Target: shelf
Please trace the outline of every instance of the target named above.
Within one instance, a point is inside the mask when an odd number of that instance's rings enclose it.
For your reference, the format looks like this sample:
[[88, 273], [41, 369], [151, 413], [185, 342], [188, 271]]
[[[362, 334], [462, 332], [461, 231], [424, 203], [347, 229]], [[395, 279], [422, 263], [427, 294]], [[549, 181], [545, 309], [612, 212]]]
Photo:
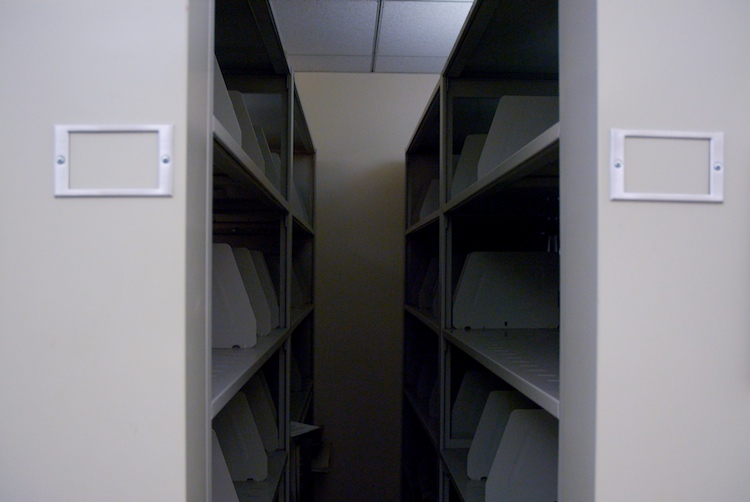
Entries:
[[246, 349], [212, 349], [212, 381], [211, 417], [214, 417], [277, 350], [287, 339], [291, 332], [288, 328], [273, 330], [270, 335], [263, 337], [258, 337], [256, 345], [252, 348]]
[[439, 319], [435, 317], [430, 309], [419, 309], [415, 307], [408, 305], [404, 306], [405, 311], [412, 315], [429, 328], [437, 334], [440, 334]]
[[452, 79], [464, 78], [489, 79], [527, 78], [544, 79], [556, 78], [559, 71], [558, 26], [558, 0], [526, 0], [522, 6], [514, 2], [499, 2], [493, 1], [475, 2], [442, 73]]
[[268, 477], [263, 481], [233, 482], [240, 502], [270, 502], [274, 501], [276, 495], [284, 472], [287, 459], [287, 455], [285, 451], [279, 450], [268, 455]]
[[296, 308], [292, 308], [291, 313], [291, 321], [290, 332], [294, 331], [314, 310], [314, 304], [309, 304], [302, 307]]
[[312, 381], [303, 381], [301, 390], [297, 391], [291, 391], [290, 402], [290, 412], [291, 420], [297, 422], [304, 422], [304, 418], [307, 413], [310, 404], [312, 400], [313, 392], [313, 385]]
[[485, 480], [472, 480], [468, 477], [467, 468], [468, 449], [446, 449], [441, 451], [443, 460], [452, 482], [453, 483], [463, 502], [484, 502], [485, 498]]
[[[511, 156], [493, 169], [485, 176], [473, 183], [450, 200], [442, 209], [446, 212], [450, 212], [477, 198], [490, 195], [510, 182], [532, 175], [526, 183], [532, 183], [536, 181], [533, 176], [538, 171], [542, 171], [559, 158], [559, 149], [560, 127], [558, 122], [517, 151]], [[547, 173], [549, 177], [558, 175], [556, 171]]]
[[406, 234], [408, 235], [416, 232], [426, 227], [431, 224], [436, 223], [442, 213], [442, 209], [438, 209], [417, 222], [406, 229]]
[[404, 389], [404, 395], [405, 399], [414, 412], [430, 439], [436, 450], [439, 444], [439, 419], [437, 418], [430, 417], [429, 410], [429, 402], [420, 402], [416, 396], [412, 392], [407, 389]]
[[488, 369], [525, 395], [555, 417], [559, 418], [560, 399], [559, 394], [559, 332], [555, 330], [448, 330], [445, 332], [447, 340], [479, 362]]
[[303, 231], [313, 237], [315, 233], [311, 224], [307, 220], [299, 218], [298, 214], [295, 213], [293, 216], [294, 218], [294, 224], [298, 226]]
[[236, 141], [218, 119], [213, 118], [213, 129], [216, 148], [214, 148], [214, 166], [234, 181], [242, 192], [242, 197], [250, 200], [264, 202], [268, 209], [274, 209], [285, 212], [289, 212], [289, 204], [278, 190]]

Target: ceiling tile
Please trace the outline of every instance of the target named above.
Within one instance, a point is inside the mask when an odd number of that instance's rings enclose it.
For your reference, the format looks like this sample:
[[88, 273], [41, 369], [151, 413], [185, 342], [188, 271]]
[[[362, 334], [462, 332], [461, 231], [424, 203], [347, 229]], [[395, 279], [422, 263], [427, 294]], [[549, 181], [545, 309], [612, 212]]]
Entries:
[[376, 56], [374, 71], [380, 73], [415, 73], [440, 74], [444, 68], [447, 57], [443, 56], [437, 57], [412, 57], [390, 56]]
[[375, 28], [377, 20], [378, 0], [272, 0], [271, 4], [285, 50], [288, 55], [372, 55]]
[[331, 72], [354, 73], [371, 72], [372, 56], [322, 56], [300, 55], [287, 55], [287, 58], [293, 70], [297, 72]]
[[383, 6], [377, 55], [392, 56], [448, 56], [462, 27], [471, 6], [471, 2], [455, 1], [386, 1]]

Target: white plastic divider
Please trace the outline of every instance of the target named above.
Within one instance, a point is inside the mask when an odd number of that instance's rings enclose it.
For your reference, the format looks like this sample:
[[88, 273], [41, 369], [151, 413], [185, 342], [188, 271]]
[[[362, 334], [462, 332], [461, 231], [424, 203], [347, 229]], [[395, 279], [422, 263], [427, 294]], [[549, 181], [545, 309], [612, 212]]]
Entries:
[[478, 164], [487, 138], [487, 134], [471, 134], [465, 138], [464, 143], [457, 166], [454, 173], [451, 186], [451, 196], [455, 196], [478, 180]]
[[213, 244], [212, 261], [213, 269], [212, 292], [212, 348], [231, 348], [237, 346], [244, 348], [254, 347], [257, 342], [257, 327], [256, 318], [231, 247], [227, 244]]
[[425, 272], [423, 280], [419, 291], [418, 304], [419, 308], [423, 309], [427, 308], [432, 309], [435, 303], [435, 297], [437, 293], [439, 281], [439, 258], [435, 256], [430, 259], [430, 260]]
[[421, 221], [439, 208], [439, 180], [435, 179], [431, 180], [420, 208], [419, 217]]
[[451, 439], [460, 439], [467, 440], [464, 447], [469, 447], [479, 422], [488, 396], [496, 387], [496, 380], [489, 372], [477, 370], [469, 370], [464, 375], [453, 405], [451, 417]]
[[249, 402], [251, 410], [260, 434], [264, 448], [269, 453], [279, 449], [279, 436], [276, 410], [267, 381], [263, 372], [260, 371], [250, 379], [244, 390]]
[[257, 481], [264, 481], [268, 475], [268, 458], [249, 403], [244, 393], [238, 392], [217, 415], [214, 419], [214, 428], [227, 464], [231, 478], [235, 481], [246, 481], [250, 479]]
[[277, 189], [281, 190], [281, 158], [279, 154], [271, 151], [270, 155], [273, 168], [273, 170], [270, 174], [267, 167], [266, 174], [267, 176], [277, 188]]
[[245, 248], [233, 248], [234, 256], [254, 313], [256, 318], [258, 336], [267, 336], [271, 330], [271, 310], [251, 253], [249, 249]]
[[218, 62], [214, 55], [214, 116], [234, 139], [238, 144], [242, 144], [242, 132], [230, 97]]
[[302, 217], [305, 222], [310, 222], [309, 218], [308, 213], [306, 206], [303, 202], [300, 195], [300, 190], [295, 181], [292, 184], [292, 192], [290, 197], [290, 201], [292, 205], [293, 210]]
[[557, 500], [558, 446], [558, 420], [543, 410], [516, 410], [511, 413], [485, 485], [485, 502], [551, 502]]
[[244, 102], [241, 91], [229, 90], [228, 94], [234, 109], [235, 114], [242, 134], [242, 139], [241, 144], [243, 149], [259, 168], [265, 170], [265, 163], [252, 121]]
[[477, 166], [477, 177], [481, 178], [487, 174], [525, 145], [555, 124], [559, 119], [559, 98], [552, 96], [505, 96], [500, 99]]
[[514, 409], [535, 407], [533, 403], [517, 391], [492, 391], [488, 397], [468, 453], [467, 462], [467, 473], [469, 478], [473, 480], [479, 480], [488, 476], [495, 457], [510, 415]]
[[253, 128], [255, 132], [264, 161], [265, 169], [265, 175], [278, 190], [280, 187], [280, 163], [276, 163], [273, 155], [277, 155], [271, 153], [264, 130], [259, 126], [254, 126]]
[[263, 289], [271, 314], [271, 329], [277, 328], [280, 324], [280, 318], [278, 297], [271, 277], [265, 257], [261, 251], [255, 250], [250, 250], [251, 255]]
[[294, 185], [297, 189], [297, 194], [301, 205], [304, 210], [303, 214], [307, 219], [307, 223], [312, 223], [311, 219], [313, 206], [314, 178], [314, 154], [293, 154], [293, 179]]
[[215, 431], [212, 431], [212, 502], [239, 502], [239, 500], [232, 480]]
[[553, 329], [559, 327], [559, 257], [558, 253], [536, 252], [475, 252], [468, 255], [458, 281], [453, 308], [453, 323], [455, 328], [488, 329]]

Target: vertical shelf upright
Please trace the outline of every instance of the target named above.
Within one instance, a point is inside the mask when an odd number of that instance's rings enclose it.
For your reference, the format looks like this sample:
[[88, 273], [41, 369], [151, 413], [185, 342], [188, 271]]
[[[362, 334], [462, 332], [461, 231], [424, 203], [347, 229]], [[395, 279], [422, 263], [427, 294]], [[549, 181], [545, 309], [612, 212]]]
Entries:
[[[404, 383], [404, 486], [408, 499], [474, 502], [501, 500], [552, 500], [556, 497], [559, 400], [559, 153], [557, 61], [557, 1], [538, 0], [522, 7], [500, 2], [475, 2], [406, 154], [407, 164]], [[498, 472], [508, 454], [523, 458], [531, 452], [511, 447], [520, 427], [532, 427], [526, 433], [540, 438], [534, 454], [543, 452], [553, 470], [520, 465], [510, 488], [497, 480], [512, 474]], [[410, 449], [414, 435], [431, 439], [434, 476], [419, 476], [423, 466]], [[478, 442], [505, 441], [480, 462], [484, 467], [477, 471]], [[478, 428], [480, 421], [509, 424], [487, 437], [487, 425]], [[496, 416], [489, 405], [491, 399], [509, 412]], [[431, 479], [434, 485], [424, 488], [425, 479]]]
[[[264, 1], [220, 0], [216, 3], [215, 53], [219, 75], [215, 78], [213, 242], [248, 251], [256, 268], [266, 301], [258, 318], [258, 333], [256, 346], [216, 348], [212, 351], [213, 421], [221, 449], [229, 448], [225, 455], [238, 500], [296, 500], [300, 495], [296, 482], [297, 465], [290, 436], [290, 422], [311, 418], [313, 398], [312, 370], [314, 326], [313, 322], [314, 176], [315, 151], [294, 84], [294, 78], [285, 59], [269, 3]], [[241, 417], [224, 418], [237, 396], [246, 395], [258, 429], [263, 434], [258, 399], [268, 395], [267, 407], [273, 414], [271, 437], [263, 436], [263, 448], [249, 448], [248, 431], [240, 429]], [[263, 479], [238, 480], [236, 472], [243, 472], [231, 463], [254, 464], [256, 457], [267, 457], [267, 476]], [[244, 458], [231, 454], [232, 444], [244, 442]], [[270, 319], [270, 330], [261, 334], [261, 316]], [[232, 493], [231, 487], [224, 487], [223, 493]], [[214, 486], [221, 484], [214, 473]]]

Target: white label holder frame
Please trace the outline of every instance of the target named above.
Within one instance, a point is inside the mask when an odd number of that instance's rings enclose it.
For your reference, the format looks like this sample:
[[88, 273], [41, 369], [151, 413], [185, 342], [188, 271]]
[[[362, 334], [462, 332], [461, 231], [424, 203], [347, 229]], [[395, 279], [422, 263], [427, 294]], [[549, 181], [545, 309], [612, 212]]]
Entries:
[[[163, 124], [151, 125], [55, 125], [54, 154], [54, 196], [59, 197], [169, 197], [173, 195], [173, 126]], [[154, 161], [158, 171], [157, 187], [139, 188], [71, 188], [70, 183], [70, 133], [76, 133], [133, 133], [154, 132], [158, 134], [158, 154]]]
[[[724, 154], [724, 140], [722, 132], [694, 132], [649, 130], [611, 129], [610, 161], [610, 200], [662, 201], [685, 202], [698, 202], [719, 203], [723, 202]], [[625, 191], [625, 173], [626, 169], [625, 148], [625, 142], [626, 138], [668, 139], [696, 139], [709, 141], [709, 161], [708, 165], [709, 187], [708, 193], [663, 193], [629, 192]]]

